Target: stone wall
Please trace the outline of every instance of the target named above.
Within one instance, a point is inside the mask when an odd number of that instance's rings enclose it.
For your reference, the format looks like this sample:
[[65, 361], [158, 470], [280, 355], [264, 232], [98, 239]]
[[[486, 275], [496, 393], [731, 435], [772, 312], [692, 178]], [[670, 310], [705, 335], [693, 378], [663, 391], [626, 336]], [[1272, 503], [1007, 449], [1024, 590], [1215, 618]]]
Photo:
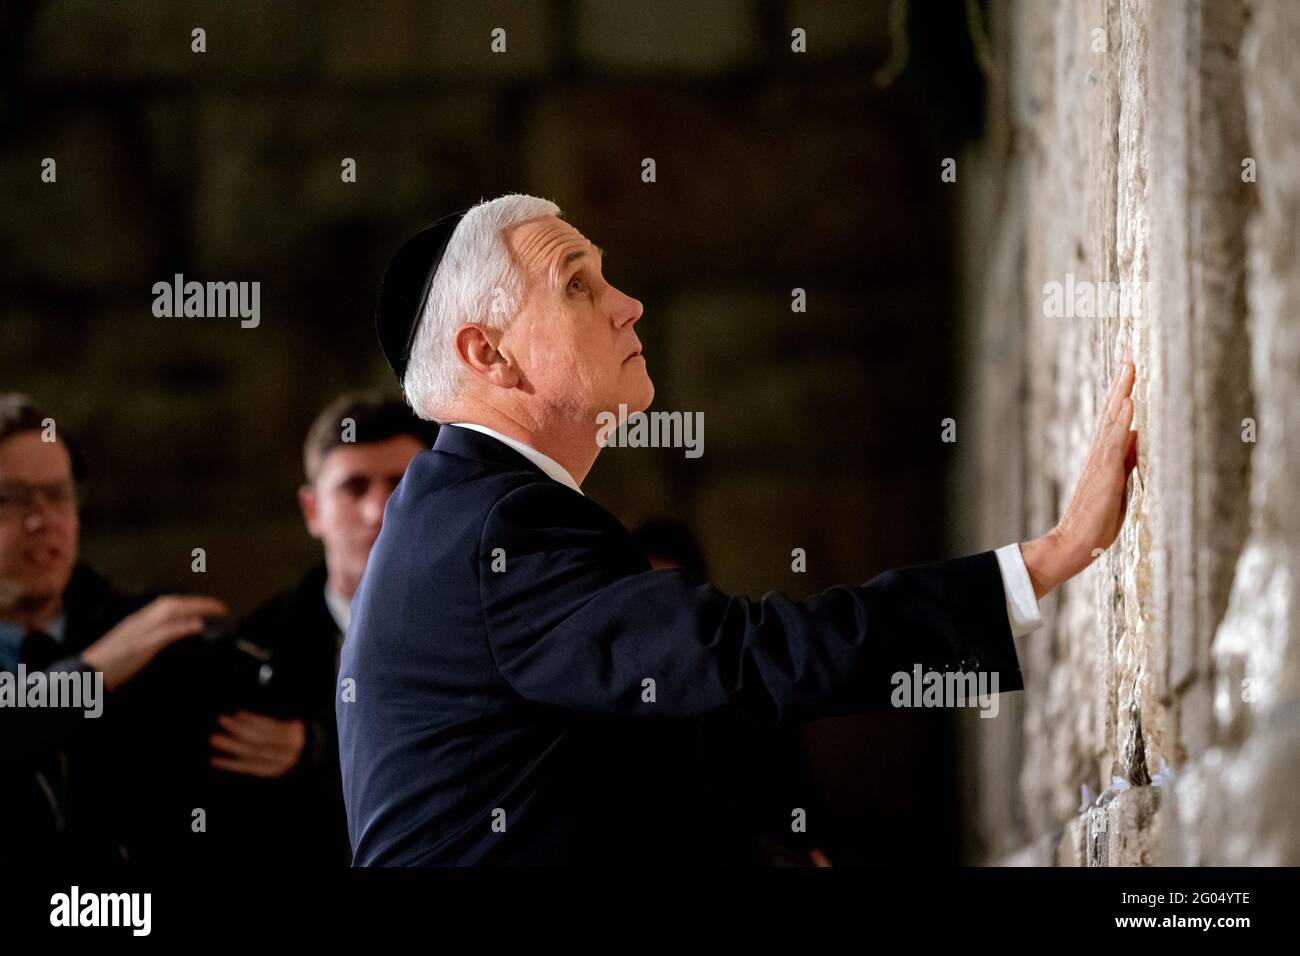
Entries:
[[[1300, 863], [1300, 519], [1300, 239], [1300, 5], [1279, 0], [1174, 3], [1142, 0], [1009, 0], [991, 7], [990, 127], [962, 160], [966, 353], [971, 356], [960, 500], [966, 544], [1041, 534], [1059, 518], [1079, 474], [1105, 387], [1126, 350], [1136, 358], [1135, 404], [1140, 453], [1121, 538], [1090, 569], [1044, 602], [1047, 627], [1018, 641], [1028, 689], [994, 721], [963, 720], [966, 795], [973, 819], [965, 854], [973, 861], [1075, 865]], [[1072, 280], [1145, 293], [1124, 309], [1053, 315], [1045, 284]]]

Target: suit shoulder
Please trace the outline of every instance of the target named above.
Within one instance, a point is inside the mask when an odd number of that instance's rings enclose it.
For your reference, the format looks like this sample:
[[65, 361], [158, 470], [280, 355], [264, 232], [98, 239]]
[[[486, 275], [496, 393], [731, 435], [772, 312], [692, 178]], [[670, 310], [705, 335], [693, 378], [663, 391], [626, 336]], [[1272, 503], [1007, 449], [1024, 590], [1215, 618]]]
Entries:
[[558, 524], [579, 527], [591, 526], [606, 530], [623, 528], [610, 513], [580, 493], [549, 478], [539, 477], [536, 481], [521, 482], [502, 487], [489, 513], [486, 526], [501, 525], [526, 527], [542, 525], [550, 527]]
[[516, 489], [533, 484], [555, 484], [552, 480], [538, 472], [525, 468], [503, 466], [499, 463], [467, 458], [437, 449], [416, 454], [396, 494], [414, 501], [426, 498], [431, 495], [471, 496], [494, 501]]
[[579, 493], [532, 468], [505, 466], [497, 462], [470, 459], [436, 450], [417, 455], [396, 495], [398, 510], [410, 512], [430, 510], [439, 513], [439, 522], [446, 522], [449, 512], [474, 521], [489, 521], [499, 516], [540, 511], [553, 516], [568, 513], [605, 514], [603, 510]]

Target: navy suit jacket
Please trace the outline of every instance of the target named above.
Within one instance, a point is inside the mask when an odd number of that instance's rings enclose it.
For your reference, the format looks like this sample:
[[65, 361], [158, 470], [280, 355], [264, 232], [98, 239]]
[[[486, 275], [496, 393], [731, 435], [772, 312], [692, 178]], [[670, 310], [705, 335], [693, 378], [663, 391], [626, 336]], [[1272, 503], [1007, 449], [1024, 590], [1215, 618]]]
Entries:
[[443, 427], [432, 450], [417, 454], [387, 505], [382, 531], [369, 557], [342, 654], [336, 711], [344, 792], [355, 865], [722, 862], [736, 859], [737, 833], [696, 744], [699, 721], [724, 713], [769, 728], [831, 715], [889, 707], [896, 671], [974, 669], [998, 673], [1000, 691], [1023, 689], [996, 558], [991, 551], [937, 564], [887, 572], [859, 587], [834, 587], [800, 602], [772, 592], [757, 600], [730, 596], [677, 570], [652, 570], [617, 519], [584, 496], [553, 480], [505, 444], [470, 429]]

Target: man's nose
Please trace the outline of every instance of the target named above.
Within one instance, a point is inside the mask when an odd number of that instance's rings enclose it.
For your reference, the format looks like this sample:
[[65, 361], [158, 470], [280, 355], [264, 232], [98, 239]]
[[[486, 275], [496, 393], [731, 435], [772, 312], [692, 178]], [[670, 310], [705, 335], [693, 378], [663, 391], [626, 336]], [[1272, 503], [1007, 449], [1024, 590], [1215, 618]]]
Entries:
[[22, 521], [24, 530], [30, 533], [38, 533], [48, 526], [54, 525], [62, 519], [62, 510], [45, 495], [38, 493], [33, 495], [24, 512]]
[[382, 522], [383, 514], [388, 496], [385, 490], [375, 490], [365, 497], [362, 507], [362, 514], [365, 521], [372, 525], [378, 525]]
[[621, 328], [635, 324], [642, 316], [644, 310], [642, 302], [621, 292], [615, 290], [619, 300], [614, 313], [616, 326]]

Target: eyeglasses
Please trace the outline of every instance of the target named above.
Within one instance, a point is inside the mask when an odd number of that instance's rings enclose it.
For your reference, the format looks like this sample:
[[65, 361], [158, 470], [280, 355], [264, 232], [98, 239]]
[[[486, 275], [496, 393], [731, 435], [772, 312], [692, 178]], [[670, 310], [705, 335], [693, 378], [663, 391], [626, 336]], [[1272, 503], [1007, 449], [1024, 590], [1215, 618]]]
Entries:
[[74, 479], [67, 479], [41, 484], [34, 484], [21, 481], [0, 481], [0, 518], [24, 516], [34, 509], [38, 493], [43, 500], [45, 507], [54, 512], [67, 512], [73, 510], [79, 501], [79, 487]]

